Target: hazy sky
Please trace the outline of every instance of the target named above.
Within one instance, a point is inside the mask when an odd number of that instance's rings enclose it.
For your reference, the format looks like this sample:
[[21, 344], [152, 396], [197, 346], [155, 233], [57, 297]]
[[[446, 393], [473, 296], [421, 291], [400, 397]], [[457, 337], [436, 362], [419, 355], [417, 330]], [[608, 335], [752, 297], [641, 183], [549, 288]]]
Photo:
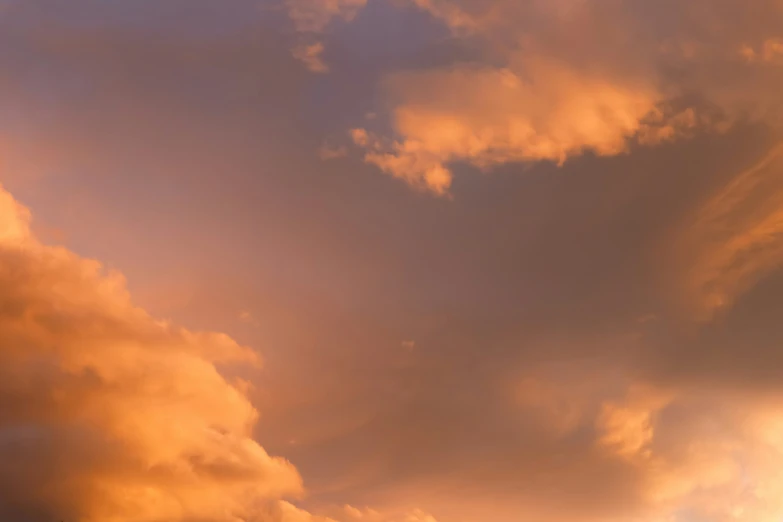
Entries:
[[0, 520], [35, 522], [779, 522], [783, 516], [783, 94], [783, 1], [767, 0], [0, 0]]

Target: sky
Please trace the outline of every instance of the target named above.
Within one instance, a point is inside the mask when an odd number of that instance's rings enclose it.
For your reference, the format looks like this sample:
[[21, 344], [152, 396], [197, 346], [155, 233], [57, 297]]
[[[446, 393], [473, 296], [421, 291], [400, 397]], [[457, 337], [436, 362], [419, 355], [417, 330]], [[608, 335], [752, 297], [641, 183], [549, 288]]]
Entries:
[[783, 2], [776, 0], [0, 0], [0, 519], [28, 522], [776, 522], [783, 520], [783, 64]]

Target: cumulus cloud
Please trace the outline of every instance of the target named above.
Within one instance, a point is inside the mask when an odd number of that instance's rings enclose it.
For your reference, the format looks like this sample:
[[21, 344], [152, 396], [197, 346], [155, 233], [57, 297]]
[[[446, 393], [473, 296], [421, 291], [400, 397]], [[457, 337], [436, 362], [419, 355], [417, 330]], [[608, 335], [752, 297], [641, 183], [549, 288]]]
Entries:
[[[773, 95], [783, 82], [778, 73], [767, 71], [727, 73], [737, 68], [736, 51], [749, 35], [762, 36], [760, 44], [742, 47], [746, 62], [774, 63], [780, 59], [780, 43], [764, 20], [781, 16], [779, 5], [769, 0], [747, 10], [744, 2], [729, 0], [716, 4], [701, 2], [683, 5], [666, 2], [649, 12], [643, 2], [578, 0], [536, 1], [411, 0], [413, 4], [481, 50], [480, 57], [454, 63], [450, 67], [392, 74], [387, 90], [394, 134], [358, 144], [367, 148], [366, 161], [413, 186], [446, 195], [453, 176], [448, 164], [461, 161], [482, 169], [510, 162], [554, 161], [559, 164], [588, 151], [605, 157], [624, 153], [633, 142], [649, 146], [694, 135], [704, 129], [725, 131], [732, 121], [754, 111], [761, 117], [780, 104]], [[654, 15], [662, 19], [656, 28], [644, 21]], [[734, 31], [720, 31], [720, 27], [736, 20]], [[679, 29], [673, 19], [683, 20]]]
[[296, 469], [283, 458], [270, 456], [250, 435], [258, 414], [244, 394], [241, 379], [233, 383], [218, 370], [231, 364], [258, 365], [258, 355], [222, 334], [193, 332], [156, 320], [132, 304], [121, 275], [105, 271], [98, 262], [79, 257], [64, 248], [42, 245], [30, 232], [30, 212], [4, 191], [0, 191], [0, 457], [0, 512], [4, 519], [22, 520], [145, 521], [174, 520], [246, 521], [312, 520], [293, 514], [294, 507], [278, 503], [280, 498], [302, 494], [302, 482]]
[[[449, 162], [463, 160], [482, 168], [514, 161], [550, 160], [561, 164], [570, 156], [592, 151], [600, 155], [614, 155], [626, 150], [628, 138], [639, 132], [659, 100], [658, 92], [648, 86], [580, 73], [558, 62], [531, 60], [516, 70], [466, 67], [399, 75], [390, 83], [393, 96], [401, 101], [395, 107], [393, 117], [396, 131], [403, 139], [386, 145], [377, 140], [365, 158], [388, 173], [409, 183], [442, 194], [448, 190], [452, 176], [447, 166]], [[356, 141], [359, 145], [368, 143], [364, 133]]]

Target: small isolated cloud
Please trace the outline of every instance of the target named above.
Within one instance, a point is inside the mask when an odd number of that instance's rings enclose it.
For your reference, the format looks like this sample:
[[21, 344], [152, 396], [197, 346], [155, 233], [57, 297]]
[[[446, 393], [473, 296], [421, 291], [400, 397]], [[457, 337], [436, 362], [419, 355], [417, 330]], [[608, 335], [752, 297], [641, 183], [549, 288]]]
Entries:
[[238, 315], [239, 320], [245, 323], [250, 324], [254, 326], [259, 326], [259, 323], [253, 314], [247, 310], [240, 312], [239, 317]]
[[332, 146], [325, 144], [319, 148], [318, 153], [319, 158], [326, 161], [340, 158], [345, 157], [348, 153], [347, 147], [343, 146]]
[[336, 18], [348, 22], [353, 20], [361, 9], [365, 7], [367, 0], [286, 0], [285, 4], [290, 18], [298, 32], [309, 33], [322, 33]]
[[324, 73], [328, 72], [329, 68], [323, 60], [322, 56], [324, 49], [324, 45], [320, 41], [312, 44], [295, 47], [292, 51], [292, 55], [298, 60], [302, 62], [311, 72], [320, 73]]
[[410, 351], [411, 351], [416, 347], [416, 343], [412, 340], [407, 340], [409, 341], [404, 341], [402, 342], [402, 346], [405, 350]]

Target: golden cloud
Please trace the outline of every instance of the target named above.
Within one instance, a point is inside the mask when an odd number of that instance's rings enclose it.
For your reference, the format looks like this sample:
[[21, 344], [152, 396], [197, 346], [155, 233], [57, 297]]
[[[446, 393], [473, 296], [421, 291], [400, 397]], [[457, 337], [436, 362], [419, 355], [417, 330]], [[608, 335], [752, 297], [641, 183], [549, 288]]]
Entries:
[[340, 520], [347, 522], [438, 522], [433, 516], [419, 509], [415, 509], [401, 514], [387, 513], [383, 513], [377, 510], [369, 508], [359, 508], [349, 505], [345, 505], [340, 510]]
[[[592, 476], [598, 476], [614, 466], [628, 467], [636, 478], [638, 492], [629, 510], [615, 519], [612, 515], [593, 518], [560, 510], [554, 503], [568, 497], [558, 497], [540, 506], [541, 512], [550, 514], [554, 519], [583, 520], [632, 520], [638, 522], [654, 522], [664, 520], [685, 520], [682, 516], [704, 520], [750, 522], [779, 520], [783, 513], [783, 475], [779, 472], [783, 464], [783, 428], [780, 397], [744, 397], [714, 389], [665, 388], [641, 381], [625, 380], [624, 392], [611, 391], [619, 382], [607, 387], [616, 377], [607, 372], [604, 382], [575, 381], [575, 386], [562, 387], [538, 376], [541, 386], [555, 388], [561, 399], [579, 407], [578, 414], [570, 425], [572, 435], [592, 429], [596, 448], [603, 457], [591, 463]], [[549, 471], [553, 481], [567, 483], [574, 464]], [[538, 408], [552, 407], [551, 416], [560, 415], [559, 405], [540, 402]], [[551, 451], [567, 451], [568, 439], [562, 439]], [[608, 502], [629, 502], [617, 497], [602, 499]], [[580, 453], [576, 458], [588, 458], [589, 453]]]
[[302, 494], [302, 482], [295, 468], [283, 458], [270, 456], [250, 435], [258, 414], [242, 391], [241, 381], [234, 385], [218, 371], [218, 365], [260, 363], [257, 354], [222, 334], [193, 332], [156, 320], [132, 304], [121, 275], [104, 271], [99, 263], [79, 257], [63, 248], [43, 245], [30, 233], [30, 212], [4, 191], [0, 191], [0, 436], [0, 481], [4, 493], [0, 508], [3, 519], [26, 520], [42, 515], [88, 522], [184, 520], [237, 521], [295, 520], [278, 499]]
[[286, 0], [285, 4], [290, 18], [298, 31], [318, 33], [324, 31], [328, 25], [336, 19], [351, 21], [366, 4], [366, 0]]
[[[563, 164], [567, 159], [588, 152], [604, 157], [624, 153], [632, 142], [650, 146], [687, 137], [704, 130], [726, 131], [733, 121], [751, 116], [775, 122], [780, 112], [779, 92], [783, 77], [767, 68], [751, 72], [738, 69], [737, 50], [749, 35], [762, 39], [758, 45], [741, 47], [745, 62], [778, 63], [783, 47], [764, 22], [783, 15], [777, 2], [765, 0], [748, 10], [740, 0], [728, 0], [718, 5], [700, 1], [681, 5], [670, 3], [660, 7], [658, 16], [679, 21], [650, 28], [646, 22], [644, 2], [579, 0], [538, 1], [410, 0], [412, 4], [431, 15], [480, 52], [468, 62], [456, 60], [451, 66], [390, 75], [388, 94], [394, 135], [356, 143], [366, 149], [365, 161], [412, 186], [441, 195], [447, 194], [452, 181], [451, 162], [467, 163], [484, 170], [504, 163], [550, 161]], [[735, 21], [733, 31], [720, 31], [721, 26]]]
[[360, 145], [372, 145], [365, 158], [386, 172], [411, 184], [441, 194], [447, 193], [452, 176], [446, 164], [455, 161], [466, 161], [480, 168], [516, 161], [550, 160], [562, 164], [568, 157], [590, 151], [600, 155], [614, 155], [626, 150], [628, 139], [642, 130], [647, 117], [653, 114], [660, 97], [654, 88], [638, 83], [617, 81], [576, 71], [560, 63], [543, 60], [527, 60], [515, 70], [465, 67], [398, 75], [390, 82], [394, 97], [402, 100], [394, 110], [395, 131], [403, 138], [385, 147], [378, 138], [368, 143], [364, 132], [354, 141]]
[[783, 263], [783, 143], [775, 147], [756, 164], [735, 176], [697, 208], [689, 222], [684, 225], [676, 247], [683, 264], [682, 278], [677, 284], [685, 289], [688, 308], [695, 318], [705, 320], [732, 304], [734, 300]]

